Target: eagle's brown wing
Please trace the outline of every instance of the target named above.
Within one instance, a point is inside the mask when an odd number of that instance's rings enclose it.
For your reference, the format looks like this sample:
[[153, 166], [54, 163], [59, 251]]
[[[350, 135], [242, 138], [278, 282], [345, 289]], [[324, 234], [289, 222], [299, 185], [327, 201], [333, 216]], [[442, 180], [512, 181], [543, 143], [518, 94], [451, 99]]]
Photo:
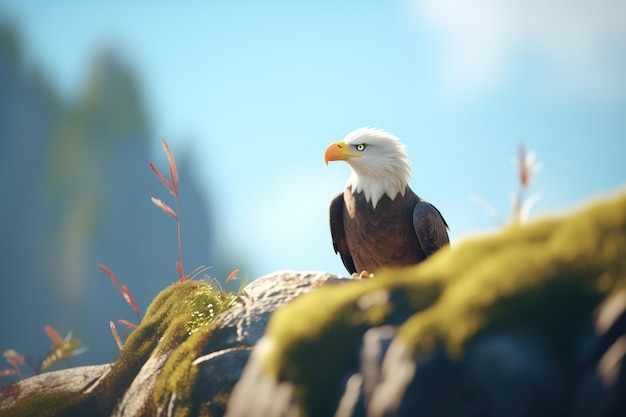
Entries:
[[423, 200], [419, 200], [416, 204], [413, 211], [413, 223], [419, 242], [428, 257], [437, 250], [449, 243], [449, 239], [447, 231], [448, 225], [438, 209], [429, 203]]
[[336, 195], [331, 202], [330, 207], [330, 227], [333, 246], [335, 253], [339, 253], [344, 265], [350, 274], [357, 273], [356, 268], [346, 240], [343, 218], [344, 206], [344, 194], [343, 192]]

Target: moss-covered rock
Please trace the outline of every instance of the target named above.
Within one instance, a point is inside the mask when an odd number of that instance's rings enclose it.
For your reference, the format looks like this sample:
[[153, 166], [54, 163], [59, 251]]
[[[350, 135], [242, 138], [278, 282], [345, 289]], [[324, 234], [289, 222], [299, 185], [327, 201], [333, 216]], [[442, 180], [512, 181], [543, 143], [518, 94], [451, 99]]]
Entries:
[[[378, 271], [372, 280], [352, 280], [321, 273], [280, 272], [255, 280], [234, 300], [203, 281], [178, 282], [162, 291], [152, 303], [138, 329], [131, 333], [117, 363], [55, 372], [27, 379], [0, 391], [0, 411], [3, 416], [169, 416], [222, 415], [227, 404], [229, 416], [374, 416], [553, 415], [618, 415], [626, 406], [626, 288], [626, 194], [601, 202], [568, 216], [540, 221], [522, 227], [512, 226], [495, 235], [467, 241], [452, 250], [444, 249], [417, 267]], [[335, 281], [342, 285], [320, 285]]]
[[[142, 369], [151, 358], [167, 364], [167, 358], [185, 356], [179, 351], [197, 349], [196, 345], [190, 348], [185, 342], [196, 324], [204, 329], [210, 326], [209, 322], [199, 324], [197, 318], [199, 309], [210, 315], [208, 306], [197, 304], [198, 297], [215, 306], [225, 306], [225, 296], [204, 281], [188, 281], [181, 283], [177, 283], [163, 290], [155, 299], [148, 309], [139, 327], [131, 333], [123, 348], [118, 361], [111, 366], [104, 366], [101, 375], [85, 385], [81, 379], [74, 386], [50, 384], [48, 389], [39, 385], [40, 391], [29, 390], [29, 386], [36, 382], [37, 378], [26, 380], [2, 390], [0, 396], [12, 399], [2, 402], [2, 416], [45, 416], [76, 415], [107, 416], [115, 414], [123, 414], [124, 408], [136, 409], [137, 415], [157, 409], [161, 404], [157, 401], [140, 402], [146, 398], [140, 398], [138, 404], [120, 406], [120, 401]], [[168, 379], [171, 375], [167, 372], [161, 372], [142, 377], [140, 389], [147, 394], [152, 391], [153, 386], [160, 377]], [[193, 374], [184, 379], [193, 385]], [[60, 371], [55, 374], [62, 378], [68, 372]], [[220, 313], [219, 308], [214, 308], [214, 314]], [[195, 340], [198, 345], [202, 345], [203, 340]]]
[[[561, 404], [567, 404], [580, 383], [581, 346], [595, 343], [593, 332], [585, 333], [593, 320], [593, 311], [603, 300], [626, 289], [626, 193], [610, 200], [599, 202], [568, 216], [538, 221], [525, 226], [512, 226], [495, 235], [466, 241], [452, 249], [443, 249], [417, 267], [377, 271], [374, 279], [337, 288], [327, 287], [306, 295], [278, 311], [271, 320], [259, 352], [255, 353], [233, 394], [227, 415], [236, 416], [285, 415], [294, 408], [302, 416], [336, 415], [339, 406], [342, 415], [420, 415], [420, 409], [406, 409], [403, 394], [423, 381], [418, 364], [440, 362], [439, 370], [450, 369], [444, 408], [428, 409], [425, 403], [420, 406], [424, 416], [434, 409], [434, 415], [462, 415], [445, 411], [455, 408], [450, 404], [465, 404], [468, 395], [480, 403], [488, 394], [470, 391], [476, 376], [468, 359], [474, 347], [487, 340], [486, 345], [493, 347], [493, 340], [504, 340], [500, 345], [515, 346], [514, 340], [521, 340], [520, 346], [529, 346], [527, 350], [511, 346], [503, 356], [509, 360], [514, 353], [530, 361], [531, 357], [554, 368], [554, 380], [563, 385], [558, 391], [564, 392]], [[368, 330], [392, 325], [394, 337], [378, 346], [382, 351], [375, 380], [368, 382], [363, 373], [364, 361], [358, 352], [366, 347], [364, 336]], [[615, 342], [614, 338], [604, 342], [605, 351]], [[346, 397], [354, 385], [357, 389], [351, 400]], [[588, 366], [597, 366], [600, 357], [594, 357]], [[494, 408], [484, 408], [481, 412], [493, 415]], [[264, 398], [273, 398], [271, 408]], [[255, 395], [255, 390], [263, 393], [263, 398]], [[413, 396], [421, 394], [411, 390]]]
[[265, 276], [255, 281], [238, 294], [225, 294], [218, 288], [205, 281], [191, 281], [174, 284], [161, 292], [150, 305], [139, 327], [131, 333], [116, 363], [90, 367], [76, 368], [44, 374], [20, 382], [0, 391], [0, 411], [3, 416], [170, 416], [223, 415], [232, 387], [239, 379], [252, 348], [263, 334], [270, 316], [279, 306], [327, 282], [338, 281], [340, 277], [322, 273], [304, 273], [284, 271]]

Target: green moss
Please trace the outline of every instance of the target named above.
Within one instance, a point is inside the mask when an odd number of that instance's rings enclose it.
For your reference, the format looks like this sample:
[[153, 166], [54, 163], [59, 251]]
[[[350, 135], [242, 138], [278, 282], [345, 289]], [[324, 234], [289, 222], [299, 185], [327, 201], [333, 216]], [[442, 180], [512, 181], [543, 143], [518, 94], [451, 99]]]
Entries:
[[[455, 277], [435, 305], [427, 311], [413, 316], [402, 326], [399, 336], [420, 351], [428, 351], [435, 345], [443, 345], [452, 357], [460, 357], [467, 342], [479, 332], [495, 330], [504, 327], [522, 327], [540, 334], [557, 349], [568, 345], [582, 319], [602, 298], [626, 285], [626, 194], [611, 201], [602, 203], [560, 220], [539, 222], [527, 228], [515, 227], [506, 230], [500, 235], [483, 241], [467, 242], [448, 256], [435, 259], [439, 263], [444, 262], [454, 265], [472, 258], [481, 260], [451, 270]], [[415, 279], [426, 278], [437, 265], [433, 264], [415, 270]], [[559, 351], [564, 356], [569, 352]]]
[[203, 348], [205, 346], [212, 328], [208, 323], [200, 328], [176, 349], [168, 359], [158, 380], [154, 390], [153, 398], [155, 410], [167, 408], [172, 393], [176, 393], [177, 401], [176, 416], [186, 416], [196, 414], [198, 404], [193, 401], [198, 370], [196, 366], [191, 363], [200, 356]]
[[232, 304], [235, 294], [226, 294], [216, 285], [212, 285], [205, 282], [194, 293], [185, 299], [182, 306], [186, 313], [179, 318], [186, 332], [190, 335], [188, 339], [179, 344], [168, 359], [154, 389], [154, 403], [156, 409], [166, 408], [172, 393], [176, 393], [177, 401], [176, 416], [197, 415], [200, 409], [200, 404], [194, 400], [197, 396], [195, 395], [196, 383], [198, 371], [192, 362], [200, 356], [209, 339], [213, 328], [213, 319]]
[[108, 404], [114, 404], [123, 394], [148, 358], [153, 354], [166, 353], [179, 343], [186, 339], [187, 335], [184, 324], [189, 316], [185, 300], [196, 292], [203, 285], [201, 281], [189, 281], [173, 284], [161, 292], [148, 308], [140, 326], [131, 333], [125, 344], [118, 361], [101, 384], [94, 390], [103, 408]]
[[354, 354], [358, 349], [363, 333], [371, 326], [389, 323], [402, 324], [397, 337], [413, 348], [416, 354], [442, 348], [453, 359], [461, 358], [468, 344], [480, 335], [501, 329], [522, 329], [537, 334], [548, 342], [560, 360], [568, 362], [571, 343], [579, 334], [581, 324], [594, 306], [610, 293], [626, 287], [626, 193], [612, 200], [599, 203], [566, 217], [540, 221], [524, 226], [512, 226], [495, 235], [467, 241], [452, 249], [445, 249], [417, 267], [377, 271], [375, 279], [338, 286], [327, 286], [301, 297], [275, 313], [266, 331], [275, 343], [264, 364], [267, 372], [281, 380], [292, 381], [295, 386], [295, 397], [302, 405], [302, 416], [331, 415], [336, 408], [342, 377], [356, 366]]
[[190, 335], [207, 324], [213, 321], [216, 316], [229, 308], [237, 294], [232, 293], [225, 293], [219, 286], [219, 284], [211, 282], [201, 286], [189, 297], [185, 300], [186, 308], [190, 316], [185, 325], [186, 330]]

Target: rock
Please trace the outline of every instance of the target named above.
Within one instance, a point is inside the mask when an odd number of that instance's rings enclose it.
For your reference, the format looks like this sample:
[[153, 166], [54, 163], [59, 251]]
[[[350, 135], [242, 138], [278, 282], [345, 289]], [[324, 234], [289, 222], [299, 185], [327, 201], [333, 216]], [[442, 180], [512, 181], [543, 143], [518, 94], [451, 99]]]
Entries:
[[198, 400], [204, 402], [212, 416], [216, 416], [223, 415], [229, 395], [233, 388], [240, 378], [246, 363], [252, 350], [252, 347], [243, 347], [239, 348], [227, 348], [198, 358], [192, 363], [199, 368], [199, 373], [196, 385], [196, 390], [198, 393]]
[[3, 417], [75, 415], [103, 416], [266, 416], [362, 416], [523, 417], [527, 416], [616, 417], [626, 413], [626, 198], [626, 194], [612, 200], [598, 203], [570, 216], [505, 229], [500, 234], [466, 242], [452, 250], [444, 249], [416, 267], [378, 271], [373, 279], [354, 280], [323, 273], [278, 272], [254, 281], [234, 300], [204, 281], [179, 282], [163, 290], [153, 301], [139, 327], [128, 338], [118, 361], [114, 364], [60, 371], [31, 378], [0, 391], [0, 412]]
[[607, 298], [595, 311], [592, 326], [589, 326], [577, 350], [577, 362], [581, 370], [580, 377], [580, 383], [575, 386], [573, 411], [572, 415], [576, 417], [591, 416], [605, 417], [622, 415], [626, 414], [626, 362], [624, 358], [626, 351], [626, 291], [622, 290]]
[[225, 349], [241, 346], [253, 347], [263, 335], [267, 324], [271, 315], [277, 308], [303, 294], [328, 282], [337, 283], [348, 281], [345, 277], [324, 273], [308, 272], [280, 271], [260, 278], [250, 283], [238, 297], [237, 302], [234, 306], [223, 313], [215, 320], [221, 324], [214, 330], [206, 348], [206, 352], [215, 352]]
[[111, 368], [110, 364], [87, 366], [72, 368], [65, 370], [50, 372], [34, 376], [7, 387], [0, 391], [0, 410], [8, 409], [13, 406], [21, 400], [28, 398], [44, 391], [48, 393], [75, 392], [88, 393], [104, 378]]
[[613, 199], [597, 203], [569, 216], [544, 220], [524, 226], [510, 227], [498, 235], [467, 241], [452, 250], [444, 249], [416, 267], [378, 271], [374, 279], [334, 288], [321, 288], [286, 305], [272, 316], [266, 332], [253, 352], [227, 406], [227, 417], [258, 416], [451, 416], [626, 416], [626, 193]]
[[[201, 280], [174, 284], [166, 289], [153, 301], [139, 327], [131, 334], [122, 351], [119, 361], [113, 364], [76, 368], [42, 374], [17, 383], [0, 391], [0, 411], [3, 416], [36, 416], [77, 415], [130, 417], [148, 415], [172, 416], [191, 415], [210, 412], [212, 416], [222, 415], [232, 388], [239, 379], [252, 348], [263, 334], [270, 316], [278, 307], [311, 290], [326, 283], [337, 283], [351, 280], [326, 273], [282, 271], [258, 279], [250, 284], [232, 301], [223, 298], [222, 293]], [[230, 308], [210, 321], [198, 323], [198, 317], [207, 317], [207, 311], [224, 309], [227, 302]], [[207, 310], [198, 314], [198, 308]]]
[[143, 411], [147, 404], [151, 402], [151, 395], [157, 380], [161, 374], [163, 367], [172, 352], [151, 355], [141, 368], [139, 372], [133, 379], [130, 385], [124, 393], [122, 398], [116, 405], [111, 416], [141, 416]]
[[[271, 314], [279, 307], [301, 295], [324, 284], [346, 282], [351, 280], [327, 273], [281, 271], [262, 277], [248, 285], [238, 297], [236, 304], [215, 319], [216, 326], [212, 331], [205, 346], [192, 364], [198, 371], [195, 402], [204, 403], [213, 417], [223, 415], [228, 398], [233, 387], [240, 378], [245, 364], [252, 349], [264, 333]], [[173, 389], [168, 403], [175, 410], [181, 401], [181, 394]]]

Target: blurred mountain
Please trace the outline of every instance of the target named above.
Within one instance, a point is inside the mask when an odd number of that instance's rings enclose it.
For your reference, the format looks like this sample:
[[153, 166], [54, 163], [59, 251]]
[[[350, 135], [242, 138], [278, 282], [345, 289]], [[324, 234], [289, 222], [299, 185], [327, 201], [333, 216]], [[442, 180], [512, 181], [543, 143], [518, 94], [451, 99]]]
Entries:
[[[154, 196], [174, 205], [172, 198], [147, 165], [149, 160], [166, 160], [150, 153], [154, 138], [142, 101], [139, 83], [133, 72], [110, 51], [101, 51], [94, 61], [88, 86], [82, 94], [70, 103], [63, 102], [40, 70], [25, 65], [16, 31], [10, 27], [0, 25], [0, 196], [0, 269], [2, 273], [0, 295], [0, 351], [12, 348], [22, 353], [30, 352], [35, 360], [41, 359], [51, 343], [42, 330], [44, 325], [51, 325], [63, 335], [71, 330], [90, 350], [72, 359], [71, 365], [103, 363], [114, 359], [117, 349], [109, 330], [109, 320], [124, 319], [135, 322], [139, 320], [97, 264], [106, 264], [130, 290], [142, 313], [156, 294], [178, 278], [175, 266], [178, 256], [176, 221], [151, 204], [150, 197]], [[184, 258], [187, 273], [199, 265], [214, 265], [217, 257], [207, 203], [192, 175], [183, 155], [176, 155], [179, 168]]]

